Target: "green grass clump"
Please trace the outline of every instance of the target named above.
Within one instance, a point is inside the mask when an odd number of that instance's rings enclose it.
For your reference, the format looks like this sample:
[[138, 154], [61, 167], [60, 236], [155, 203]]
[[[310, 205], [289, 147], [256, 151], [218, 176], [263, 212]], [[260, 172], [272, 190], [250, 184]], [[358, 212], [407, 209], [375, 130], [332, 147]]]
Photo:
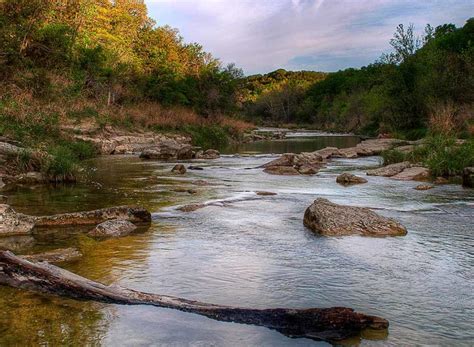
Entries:
[[474, 166], [474, 139], [471, 139], [460, 145], [456, 143], [455, 137], [447, 137], [440, 135], [429, 137], [425, 146], [423, 163], [429, 168], [432, 175], [435, 176], [445, 176], [443, 177], [453, 176], [461, 174], [464, 168], [467, 167]]
[[383, 161], [383, 165], [388, 165], [405, 161], [407, 160], [407, 154], [403, 152], [396, 149], [391, 149], [393, 150], [387, 150], [382, 152], [381, 154]]

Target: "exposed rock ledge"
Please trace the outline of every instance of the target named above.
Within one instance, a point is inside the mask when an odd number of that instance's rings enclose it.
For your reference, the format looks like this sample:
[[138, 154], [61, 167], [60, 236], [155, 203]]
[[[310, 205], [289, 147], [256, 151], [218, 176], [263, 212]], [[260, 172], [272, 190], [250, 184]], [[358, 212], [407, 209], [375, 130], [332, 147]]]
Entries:
[[137, 154], [148, 148], [165, 146], [170, 147], [180, 147], [184, 145], [190, 145], [191, 139], [190, 137], [177, 134], [163, 134], [146, 131], [144, 132], [131, 132], [123, 131], [107, 126], [102, 131], [90, 133], [84, 132], [74, 136], [77, 139], [90, 142], [94, 144], [101, 154]]
[[369, 156], [381, 154], [384, 150], [388, 150], [400, 146], [407, 145], [409, 142], [396, 139], [373, 139], [364, 141], [351, 148], [339, 149], [335, 147], [327, 147], [316, 151], [297, 154], [291, 153], [287, 153], [276, 159], [262, 166], [265, 172], [270, 174], [289, 175], [309, 174], [310, 175], [317, 173], [325, 164], [330, 158], [356, 158], [360, 156]]
[[125, 220], [138, 224], [151, 222], [151, 214], [145, 209], [141, 207], [120, 206], [84, 212], [68, 213], [49, 216], [31, 216], [16, 212], [8, 205], [3, 205], [0, 205], [0, 236], [7, 235], [25, 235], [30, 234], [35, 227], [69, 226], [82, 225], [95, 225], [110, 220]]
[[392, 219], [381, 216], [367, 208], [356, 207], [340, 205], [333, 203], [326, 199], [318, 198], [306, 211], [304, 217], [304, 225], [319, 234], [329, 236], [361, 235], [364, 236], [402, 236], [407, 234], [406, 228], [399, 223]]

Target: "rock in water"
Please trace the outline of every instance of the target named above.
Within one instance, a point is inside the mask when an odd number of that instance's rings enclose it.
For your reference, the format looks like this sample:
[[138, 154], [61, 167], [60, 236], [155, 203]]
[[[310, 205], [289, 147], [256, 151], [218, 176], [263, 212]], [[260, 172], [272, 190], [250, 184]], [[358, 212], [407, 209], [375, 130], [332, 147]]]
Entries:
[[413, 189], [423, 191], [425, 190], [429, 190], [435, 187], [432, 185], [421, 184], [417, 186]]
[[90, 236], [96, 238], [116, 238], [126, 236], [130, 234], [138, 228], [132, 223], [128, 221], [124, 220], [110, 220], [97, 225], [94, 229], [87, 234]]
[[463, 181], [462, 185], [465, 187], [472, 188], [474, 188], [474, 167], [465, 167], [463, 171]]
[[181, 174], [185, 174], [187, 171], [184, 165], [180, 164], [178, 164], [174, 166], [172, 170], [173, 173]]
[[9, 205], [1, 204], [0, 207], [0, 236], [9, 235], [25, 235], [31, 232], [35, 225], [35, 218], [31, 216], [24, 215], [13, 210]]
[[376, 176], [391, 177], [396, 175], [400, 173], [411, 166], [410, 162], [400, 162], [402, 163], [397, 163], [388, 165], [380, 168], [367, 171], [367, 175], [372, 176]]
[[392, 219], [381, 216], [367, 208], [339, 205], [322, 198], [318, 198], [306, 211], [304, 217], [304, 225], [319, 234], [329, 236], [359, 235], [366, 236], [402, 236], [407, 234], [406, 228], [399, 223]]
[[359, 177], [355, 175], [348, 173], [343, 173], [336, 178], [336, 182], [343, 185], [363, 184], [368, 182], [365, 178]]

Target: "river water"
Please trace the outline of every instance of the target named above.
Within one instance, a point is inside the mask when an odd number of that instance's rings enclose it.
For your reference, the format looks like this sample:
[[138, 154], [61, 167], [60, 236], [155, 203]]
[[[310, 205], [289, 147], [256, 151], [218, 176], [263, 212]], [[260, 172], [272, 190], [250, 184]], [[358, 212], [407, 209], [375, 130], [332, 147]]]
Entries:
[[[378, 315], [390, 320], [389, 334], [382, 340], [372, 340], [373, 336], [366, 336], [361, 345], [474, 345], [474, 300], [473, 296], [474, 242], [474, 191], [455, 185], [438, 186], [430, 191], [415, 191], [416, 182], [401, 182], [379, 177], [368, 177], [368, 184], [343, 188], [335, 183], [336, 174], [345, 171], [363, 175], [366, 168], [379, 165], [379, 157], [333, 161], [317, 175], [290, 177], [269, 175], [256, 168], [283, 152], [315, 150], [329, 145], [352, 146], [359, 140], [353, 137], [320, 136], [309, 138], [296, 136], [290, 140], [251, 144], [235, 149], [241, 154], [230, 154], [213, 161], [193, 161], [204, 168], [179, 177], [169, 174], [174, 163], [146, 162], [131, 156], [114, 156], [100, 158], [91, 163], [90, 177], [94, 184], [85, 186], [21, 188], [8, 192], [9, 202], [16, 210], [34, 214], [44, 214], [91, 209], [122, 204], [140, 204], [153, 211], [153, 224], [147, 232], [119, 239], [98, 242], [90, 239], [77, 229], [38, 230], [34, 237], [0, 238], [0, 247], [13, 249], [18, 253], [31, 253], [67, 246], [79, 247], [85, 256], [81, 261], [63, 266], [79, 274], [108, 284], [115, 283], [138, 290], [177, 296], [220, 304], [260, 308], [273, 307], [313, 307], [346, 306], [368, 314]], [[305, 339], [292, 339], [266, 328], [214, 321], [197, 315], [153, 307], [108, 305], [53, 297], [2, 287], [0, 291], [0, 346], [13, 345], [206, 346], [304, 346], [329, 344]], [[337, 203], [375, 208], [379, 214], [395, 218], [408, 228], [408, 236], [394, 238], [320, 237], [305, 228], [302, 222], [304, 211], [316, 197], [324, 197]], [[179, 205], [204, 202], [210, 205], [191, 213], [176, 211]], [[194, 189], [196, 194], [175, 192], [176, 187]], [[277, 196], [256, 196], [255, 191], [275, 192]], [[192, 184], [197, 180], [204, 180], [210, 184], [206, 186]], [[356, 338], [346, 344], [358, 344]]]

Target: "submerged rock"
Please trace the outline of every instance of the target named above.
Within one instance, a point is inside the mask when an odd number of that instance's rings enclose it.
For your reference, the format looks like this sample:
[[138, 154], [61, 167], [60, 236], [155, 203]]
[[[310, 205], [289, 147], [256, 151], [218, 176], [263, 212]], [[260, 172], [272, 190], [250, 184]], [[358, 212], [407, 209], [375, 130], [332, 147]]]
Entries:
[[203, 208], [207, 206], [204, 204], [190, 204], [178, 208], [179, 211], [186, 212], [192, 212]]
[[49, 216], [34, 217], [36, 221], [35, 225], [47, 227], [54, 226], [92, 225], [97, 224], [110, 220], [118, 219], [121, 220], [126, 220], [135, 223], [151, 223], [151, 213], [142, 207], [126, 206], [118, 206], [90, 211], [78, 212], [61, 214]]
[[184, 165], [180, 164], [178, 164], [174, 166], [171, 171], [174, 173], [181, 174], [185, 174], [187, 171]]
[[188, 169], [190, 170], [201, 171], [205, 169], [203, 167], [195, 166], [189, 166]]
[[304, 225], [318, 234], [330, 236], [358, 235], [367, 236], [401, 236], [407, 234], [407, 230], [399, 223], [392, 219], [381, 216], [367, 208], [356, 207], [340, 205], [333, 203], [326, 199], [318, 198], [306, 211], [304, 217]]
[[136, 230], [138, 228], [134, 224], [126, 220], [120, 220], [110, 220], [102, 223], [98, 225], [92, 230], [87, 234], [90, 236], [96, 238], [116, 238], [120, 237], [127, 236]]
[[38, 254], [25, 255], [21, 257], [32, 262], [40, 262], [57, 263], [77, 261], [83, 257], [82, 253], [78, 249], [74, 248], [68, 248], [64, 249], [58, 249], [51, 251]]
[[277, 195], [277, 193], [264, 191], [257, 191], [256, 194], [260, 196], [273, 196]]
[[407, 162], [402, 162], [388, 165], [383, 167], [367, 171], [367, 175], [372, 176], [376, 176], [391, 177], [396, 175], [400, 173], [411, 166], [410, 162], [406, 161]]
[[336, 178], [336, 182], [343, 185], [363, 184], [368, 182], [365, 178], [359, 177], [355, 175], [348, 173], [342, 173]]
[[393, 176], [391, 176], [392, 179], [401, 180], [419, 180], [423, 181], [428, 179], [430, 174], [428, 169], [423, 167], [410, 167], [405, 169], [401, 172]]
[[464, 167], [462, 178], [462, 184], [464, 187], [473, 188], [474, 188], [474, 167], [466, 167], [465, 169]]

